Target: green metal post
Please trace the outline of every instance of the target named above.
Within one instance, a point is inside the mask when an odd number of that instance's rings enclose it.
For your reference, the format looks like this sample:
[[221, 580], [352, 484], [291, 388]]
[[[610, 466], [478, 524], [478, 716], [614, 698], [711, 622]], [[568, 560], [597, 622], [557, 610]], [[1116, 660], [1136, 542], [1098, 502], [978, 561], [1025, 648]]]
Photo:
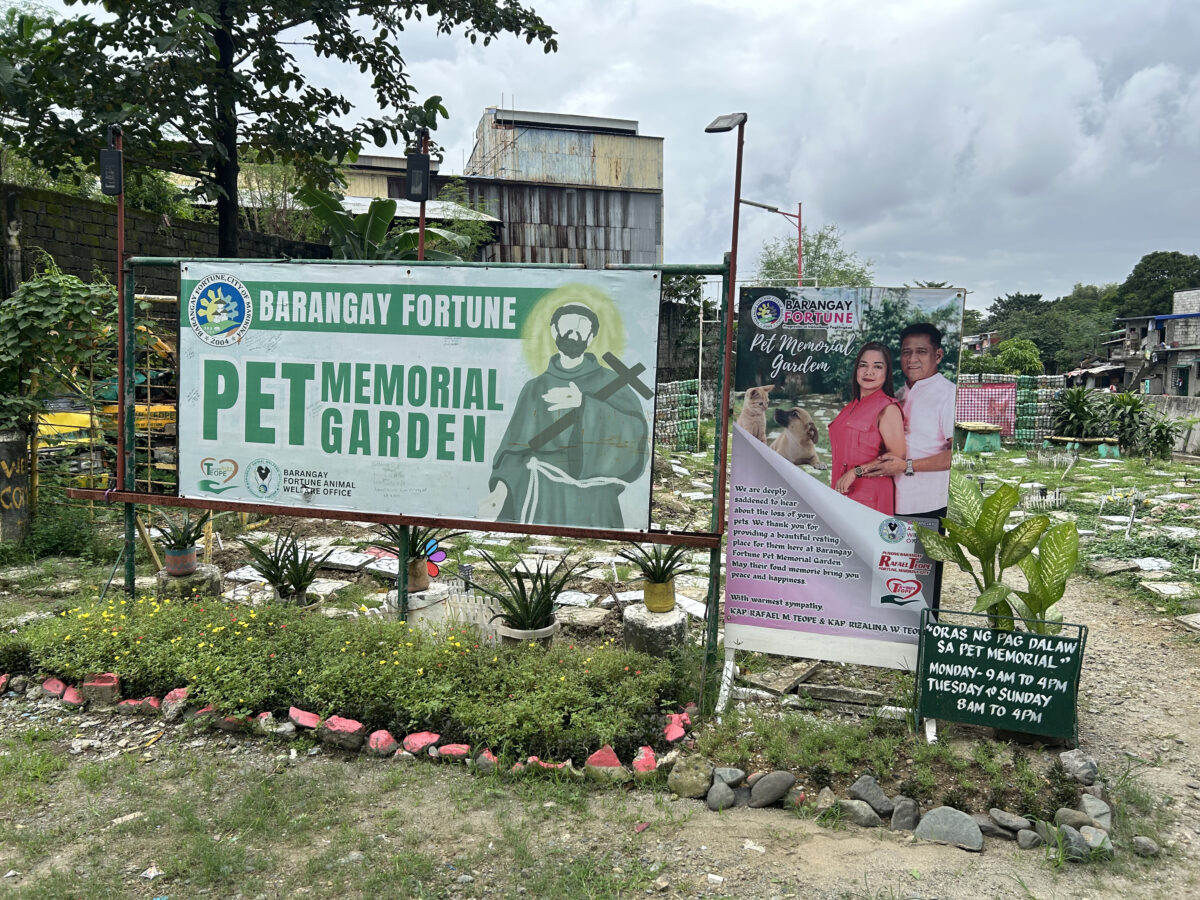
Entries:
[[404, 524], [400, 529], [397, 582], [397, 609], [402, 620], [407, 621], [409, 613], [408, 604], [407, 575], [407, 563], [410, 551], [409, 547], [410, 541], [410, 526]]
[[[132, 267], [126, 267], [123, 296], [121, 300], [124, 306], [124, 332], [120, 338], [124, 343], [124, 391], [120, 401], [124, 419], [119, 425], [124, 431], [124, 477], [123, 490], [134, 491], [136, 486], [135, 417], [135, 324], [134, 320], [135, 298], [135, 287]], [[125, 591], [131, 597], [134, 593], [136, 576], [135, 567], [135, 524], [136, 506], [128, 502], [124, 507], [125, 545], [124, 550], [125, 572]]]
[[[720, 608], [721, 568], [721, 546], [710, 549], [708, 593], [706, 599], [706, 632], [704, 664], [702, 668], [701, 705], [703, 712], [703, 699], [707, 673], [717, 666], [718, 621]], [[710, 523], [710, 532], [717, 533], [721, 531], [723, 523], [718, 521], [718, 509], [722, 506], [717, 501], [723, 480], [719, 476], [720, 468], [728, 464], [722, 451], [727, 445], [717, 433], [714, 438], [713, 458], [714, 462], [713, 499]], [[728, 338], [727, 329], [729, 298], [729, 269], [727, 260], [722, 276], [721, 306], [719, 315], [721, 347]], [[724, 355], [719, 355], [717, 365], [718, 400], [729, 392], [729, 375], [724, 364]], [[726, 427], [718, 403], [717, 428]]]

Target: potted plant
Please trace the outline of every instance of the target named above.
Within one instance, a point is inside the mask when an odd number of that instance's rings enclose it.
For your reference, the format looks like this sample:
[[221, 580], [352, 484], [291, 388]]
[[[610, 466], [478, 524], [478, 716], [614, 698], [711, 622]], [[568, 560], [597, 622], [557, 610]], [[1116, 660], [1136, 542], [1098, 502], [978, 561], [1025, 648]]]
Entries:
[[308, 587], [316, 580], [317, 572], [330, 554], [331, 550], [320, 556], [308, 553], [307, 544], [303, 544], [294, 537], [293, 530], [289, 529], [287, 533], [277, 535], [271, 549], [261, 547], [244, 539], [240, 541], [250, 555], [254, 567], [272, 587], [277, 601], [295, 605], [306, 605]]
[[552, 567], [539, 565], [533, 572], [512, 572], [484, 550], [483, 559], [504, 584], [505, 591], [497, 591], [475, 582], [473, 586], [497, 601], [502, 610], [492, 619], [499, 618], [504, 623], [497, 628], [504, 644], [538, 642], [548, 646], [559, 625], [555, 612], [558, 597], [562, 594], [571, 578], [584, 575], [591, 569], [582, 562], [571, 562], [568, 557], [560, 560]]
[[407, 591], [411, 593], [426, 591], [429, 587], [431, 578], [438, 575], [440, 570], [438, 564], [446, 560], [446, 553], [440, 543], [466, 533], [462, 531], [447, 532], [435, 527], [423, 526], [381, 525], [378, 532], [379, 540], [373, 541], [372, 546], [391, 551], [399, 555], [405, 528], [409, 528], [408, 541], [408, 557], [406, 561]]
[[685, 567], [687, 561], [685, 555], [686, 549], [683, 545], [669, 546], [658, 544], [651, 545], [649, 550], [639, 544], [631, 543], [630, 547], [618, 551], [618, 555], [627, 560], [639, 569], [644, 583], [644, 603], [648, 611], [658, 613], [670, 612], [675, 607], [675, 585], [674, 580], [677, 575], [688, 574], [695, 570]]
[[210, 517], [210, 513], [206, 511], [199, 519], [193, 522], [188, 511], [184, 516], [182, 523], [176, 522], [165, 513], [161, 513], [160, 539], [165, 551], [165, 568], [168, 575], [175, 577], [181, 577], [193, 574], [197, 567], [197, 544]]
[[[1052, 526], [1045, 514], [1026, 518], [1010, 530], [1004, 528], [1020, 497], [1017, 489], [1004, 483], [985, 499], [975, 481], [953, 470], [950, 479], [948, 515], [942, 520], [945, 536], [917, 524], [917, 535], [928, 557], [956, 565], [973, 578], [980, 593], [973, 611], [987, 613], [991, 627], [1014, 631], [1018, 618], [1031, 633], [1059, 633], [1062, 614], [1052, 608], [1064, 595], [1067, 579], [1073, 571], [1078, 558], [1079, 535], [1073, 521]], [[1026, 591], [1011, 587], [1002, 581], [1004, 570], [1015, 565], [1021, 569], [1027, 582]], [[967, 552], [979, 562], [978, 574]]]

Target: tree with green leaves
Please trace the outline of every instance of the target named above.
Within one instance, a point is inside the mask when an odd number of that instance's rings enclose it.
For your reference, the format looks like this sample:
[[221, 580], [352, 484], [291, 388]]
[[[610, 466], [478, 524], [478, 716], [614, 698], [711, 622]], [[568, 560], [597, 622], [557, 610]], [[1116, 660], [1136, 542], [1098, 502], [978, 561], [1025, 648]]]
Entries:
[[976, 335], [985, 332], [984, 324], [986, 318], [981, 311], [969, 307], [964, 309], [962, 320], [962, 335]]
[[[238, 255], [238, 176], [241, 158], [249, 152], [257, 162], [294, 164], [308, 184], [330, 184], [337, 165], [355, 157], [368, 137], [380, 146], [408, 141], [419, 128], [433, 128], [447, 113], [436, 95], [419, 104], [402, 59], [402, 33], [412, 20], [428, 17], [443, 35], [460, 30], [473, 44], [510, 33], [543, 45], [547, 53], [558, 49], [553, 30], [517, 0], [398, 0], [388, 3], [337, 0], [163, 0], [157, 3], [103, 0], [104, 17], [81, 15], [60, 20], [11, 12], [0, 26], [0, 99], [7, 114], [0, 126], [0, 140], [19, 144], [30, 159], [55, 173], [71, 159], [95, 160], [109, 125], [123, 126], [128, 161], [197, 178], [202, 192], [217, 203], [220, 255]], [[290, 49], [294, 43], [307, 44], [318, 58], [342, 61], [370, 77], [376, 103], [390, 115], [344, 124], [353, 104], [336, 87], [317, 83]]]
[[1173, 251], [1157, 251], [1143, 256], [1117, 291], [1116, 304], [1119, 317], [1135, 317], [1169, 313], [1173, 312], [1173, 293], [1183, 290], [1200, 289], [1200, 256]]
[[996, 356], [999, 362], [1001, 371], [1018, 375], [1040, 375], [1044, 371], [1037, 345], [1030, 341], [1021, 339], [1011, 338], [999, 343], [996, 348]]
[[[802, 234], [804, 253], [804, 278], [807, 283], [810, 279], [823, 286], [871, 286], [874, 262], [869, 259], [861, 259], [857, 253], [845, 246], [839, 228], [833, 224], [826, 224], [814, 233], [804, 228]], [[760, 253], [756, 278], [762, 284], [783, 284], [795, 282], [797, 274], [797, 236], [778, 238], [765, 243]]]

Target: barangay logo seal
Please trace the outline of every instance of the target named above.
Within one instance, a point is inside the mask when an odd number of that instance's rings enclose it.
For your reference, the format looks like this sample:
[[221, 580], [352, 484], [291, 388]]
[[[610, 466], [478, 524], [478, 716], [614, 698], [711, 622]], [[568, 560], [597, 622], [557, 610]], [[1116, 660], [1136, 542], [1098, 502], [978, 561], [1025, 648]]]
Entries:
[[772, 296], [765, 296], [760, 298], [753, 304], [751, 316], [753, 321], [758, 328], [765, 330], [774, 330], [783, 320], [784, 313], [782, 303], [776, 298]]
[[282, 487], [283, 478], [281, 469], [272, 459], [260, 458], [250, 462], [246, 469], [244, 480], [247, 489], [256, 497], [260, 499], [272, 499], [279, 494]]
[[203, 278], [192, 291], [188, 305], [189, 322], [194, 333], [205, 343], [215, 347], [223, 347], [238, 343], [249, 329], [253, 319], [253, 308], [249, 292], [239, 280], [229, 275], [214, 273]]
[[895, 518], [887, 518], [879, 525], [879, 535], [887, 543], [894, 544], [902, 542], [907, 537], [907, 524], [904, 522]]

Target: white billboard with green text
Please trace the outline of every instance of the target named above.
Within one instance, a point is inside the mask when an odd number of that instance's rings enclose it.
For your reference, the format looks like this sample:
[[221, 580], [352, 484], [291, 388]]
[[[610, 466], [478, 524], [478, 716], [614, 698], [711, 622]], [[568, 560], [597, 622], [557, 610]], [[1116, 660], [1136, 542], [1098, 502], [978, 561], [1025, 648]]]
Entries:
[[241, 263], [189, 262], [182, 264], [179, 372], [179, 490], [182, 497], [331, 510], [598, 529], [645, 530], [648, 526], [660, 277], [658, 272], [360, 264]]

